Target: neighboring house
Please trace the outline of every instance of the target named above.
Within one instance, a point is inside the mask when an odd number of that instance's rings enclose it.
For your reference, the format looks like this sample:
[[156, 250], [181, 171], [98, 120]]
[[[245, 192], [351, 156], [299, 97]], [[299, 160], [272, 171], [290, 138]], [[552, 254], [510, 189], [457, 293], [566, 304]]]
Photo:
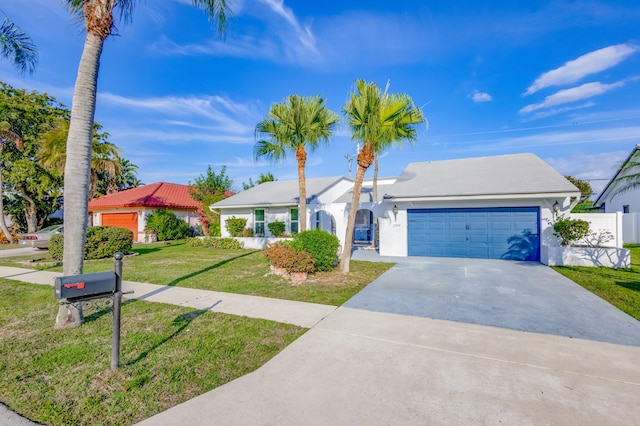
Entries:
[[195, 227], [200, 223], [196, 211], [200, 204], [193, 199], [189, 191], [190, 186], [163, 182], [159, 182], [134, 188], [92, 199], [89, 203], [89, 211], [91, 215], [92, 225], [115, 226], [126, 228], [132, 230], [134, 237], [134, 241], [145, 242], [145, 231], [146, 217], [155, 211], [161, 209], [170, 210], [189, 224]]
[[[353, 238], [355, 242], [367, 245], [375, 238], [372, 224], [374, 215], [379, 218], [379, 253], [388, 256], [424, 256], [465, 257], [540, 260], [541, 246], [558, 246], [558, 240], [553, 234], [553, 222], [555, 215], [569, 212], [580, 195], [579, 190], [558, 172], [532, 153], [489, 157], [410, 163], [398, 178], [380, 179], [378, 183], [378, 201], [373, 201], [371, 181], [365, 181], [359, 206]], [[223, 237], [229, 235], [223, 223], [231, 216], [247, 218], [247, 225], [258, 235], [270, 236], [267, 223], [280, 220], [287, 224], [287, 232], [296, 232], [298, 221], [298, 181], [267, 182], [212, 205], [221, 212]], [[322, 229], [336, 235], [344, 246], [347, 219], [352, 197], [353, 180], [342, 177], [307, 179], [307, 216], [310, 229]]]
[[640, 162], [640, 145], [636, 145], [608, 183], [595, 201], [593, 207], [598, 211], [607, 213], [620, 212], [627, 213], [640, 212], [640, 187], [617, 193], [619, 189], [627, 183], [625, 180], [619, 180], [630, 173], [640, 173], [640, 168], [625, 168], [631, 161]]

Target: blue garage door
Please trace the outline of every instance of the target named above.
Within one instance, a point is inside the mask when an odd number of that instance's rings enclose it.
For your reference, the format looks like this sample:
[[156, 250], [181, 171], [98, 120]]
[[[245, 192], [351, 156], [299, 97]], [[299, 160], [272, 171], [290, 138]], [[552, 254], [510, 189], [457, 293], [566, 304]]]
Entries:
[[520, 208], [411, 209], [408, 209], [408, 252], [410, 256], [457, 257], [484, 258], [539, 261], [540, 255], [539, 208], [535, 207]]

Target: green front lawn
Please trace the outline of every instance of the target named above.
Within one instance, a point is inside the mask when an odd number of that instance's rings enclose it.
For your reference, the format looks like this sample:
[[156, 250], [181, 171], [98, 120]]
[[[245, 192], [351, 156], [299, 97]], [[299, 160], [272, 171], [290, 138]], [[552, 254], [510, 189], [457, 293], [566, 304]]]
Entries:
[[110, 371], [111, 316], [102, 311], [85, 313], [87, 321], [81, 327], [65, 330], [53, 330], [57, 304], [49, 287], [0, 279], [0, 400], [21, 415], [40, 423], [54, 425], [129, 425], [142, 420], [257, 369], [303, 333], [306, 329], [285, 324], [169, 305], [132, 300], [124, 302], [122, 312], [121, 369]]
[[[354, 295], [393, 265], [389, 263], [382, 263], [351, 261], [351, 271], [347, 276], [336, 271], [313, 273], [303, 285], [293, 287], [286, 278], [269, 274], [269, 264], [259, 250], [230, 250], [189, 247], [183, 242], [169, 244], [135, 245], [133, 251], [141, 255], [126, 257], [123, 262], [123, 280], [236, 293], [339, 306]], [[90, 273], [104, 271], [113, 269], [113, 259], [85, 262], [84, 273]], [[47, 270], [62, 271], [62, 267], [48, 267]]]
[[554, 267], [553, 269], [567, 277], [640, 321], [640, 245], [632, 245], [625, 247], [631, 250], [631, 269], [625, 269], [597, 268], [587, 267]]

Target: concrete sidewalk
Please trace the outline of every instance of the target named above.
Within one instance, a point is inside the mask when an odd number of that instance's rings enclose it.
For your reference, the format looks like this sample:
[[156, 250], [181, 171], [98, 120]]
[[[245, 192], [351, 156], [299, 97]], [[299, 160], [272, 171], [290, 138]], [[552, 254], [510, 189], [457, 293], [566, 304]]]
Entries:
[[[212, 311], [236, 315], [270, 320], [309, 328], [334, 311], [337, 307], [325, 305], [245, 295], [177, 287], [166, 286], [127, 281], [123, 281], [123, 292], [133, 291], [135, 293], [124, 296], [129, 298], [189, 307], [197, 309], [208, 309]], [[0, 267], [0, 277], [25, 282], [53, 286], [55, 278], [62, 275], [61, 273], [10, 267]]]
[[640, 348], [469, 324], [341, 307], [256, 371], [143, 421], [140, 425], [314, 425], [515, 424], [620, 425], [640, 424], [640, 411], [637, 404], [640, 399]]

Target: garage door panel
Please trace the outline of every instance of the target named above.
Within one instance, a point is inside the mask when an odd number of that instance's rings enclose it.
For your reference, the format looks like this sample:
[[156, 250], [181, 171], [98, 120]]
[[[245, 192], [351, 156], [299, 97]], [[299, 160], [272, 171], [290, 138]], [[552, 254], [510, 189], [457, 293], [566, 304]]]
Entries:
[[134, 240], [137, 240], [138, 234], [138, 215], [135, 211], [131, 213], [103, 213], [101, 216], [101, 220], [102, 226], [112, 226], [119, 227], [131, 230], [133, 234]]
[[[539, 260], [539, 210], [536, 206], [527, 208], [447, 209], [421, 209], [409, 210], [408, 249], [409, 255], [513, 259], [528, 260]], [[427, 223], [426, 228], [421, 226], [421, 222]]]

